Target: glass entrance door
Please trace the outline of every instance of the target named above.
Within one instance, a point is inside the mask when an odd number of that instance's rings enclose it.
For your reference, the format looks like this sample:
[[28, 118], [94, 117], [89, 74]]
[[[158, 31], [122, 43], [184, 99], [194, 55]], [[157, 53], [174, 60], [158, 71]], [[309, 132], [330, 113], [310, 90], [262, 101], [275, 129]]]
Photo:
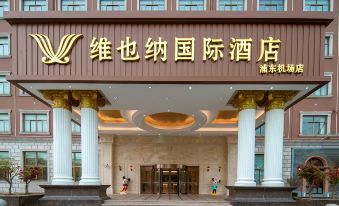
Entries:
[[178, 170], [166, 169], [162, 169], [161, 172], [161, 193], [164, 194], [177, 194], [178, 192]]
[[199, 166], [184, 166], [179, 170], [180, 176], [180, 194], [198, 194], [199, 192]]

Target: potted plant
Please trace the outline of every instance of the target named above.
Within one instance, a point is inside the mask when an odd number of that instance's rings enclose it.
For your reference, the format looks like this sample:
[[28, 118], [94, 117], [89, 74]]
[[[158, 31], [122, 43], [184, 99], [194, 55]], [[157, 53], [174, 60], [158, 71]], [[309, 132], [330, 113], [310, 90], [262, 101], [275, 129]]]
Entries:
[[19, 167], [17, 163], [14, 159], [10, 158], [11, 159], [2, 160], [0, 163], [0, 178], [1, 178], [6, 181], [9, 185], [9, 195], [13, 194], [12, 193], [12, 187], [14, 178], [19, 175]]
[[337, 193], [336, 188], [338, 183], [339, 185], [339, 168], [334, 168], [330, 169], [328, 174], [329, 182], [332, 186], [333, 187], [332, 192], [332, 198], [335, 199], [336, 197], [336, 191]]
[[318, 185], [323, 183], [327, 176], [327, 173], [321, 169], [324, 169], [311, 164], [307, 164], [304, 166], [298, 167], [297, 175], [298, 177], [306, 180], [308, 189], [309, 197], [312, 198], [312, 192], [314, 187]]
[[37, 175], [41, 174], [40, 173], [40, 171], [38, 167], [31, 167], [27, 168], [24, 168], [20, 169], [19, 175], [19, 179], [21, 179], [25, 184], [25, 194], [28, 194], [28, 186], [31, 181], [35, 179], [36, 179]]

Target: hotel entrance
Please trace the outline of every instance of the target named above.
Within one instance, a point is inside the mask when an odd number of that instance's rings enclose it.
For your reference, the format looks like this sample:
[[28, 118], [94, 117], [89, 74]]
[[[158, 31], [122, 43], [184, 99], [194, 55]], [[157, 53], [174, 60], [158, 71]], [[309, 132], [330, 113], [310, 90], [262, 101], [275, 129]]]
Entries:
[[141, 193], [144, 194], [199, 194], [199, 166], [190, 166], [171, 164], [173, 165], [159, 165], [141, 166]]

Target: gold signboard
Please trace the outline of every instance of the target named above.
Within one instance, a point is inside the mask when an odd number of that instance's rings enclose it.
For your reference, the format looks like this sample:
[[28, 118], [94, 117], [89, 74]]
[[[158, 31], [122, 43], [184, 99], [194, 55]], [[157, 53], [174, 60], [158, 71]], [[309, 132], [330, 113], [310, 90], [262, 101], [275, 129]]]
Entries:
[[[260, 40], [260, 55], [257, 62], [263, 62], [258, 69], [260, 74], [302, 74], [304, 70], [304, 65], [299, 63], [297, 64], [284, 64], [278, 63], [279, 50], [281, 41], [272, 37]], [[48, 37], [42, 34], [30, 34], [30, 36], [36, 40], [45, 57], [42, 57], [42, 62], [46, 64], [67, 64], [71, 61], [68, 55], [74, 46], [77, 40], [83, 36], [82, 34], [70, 34], [66, 35], [62, 38], [57, 52], [55, 53]], [[247, 62], [251, 61], [252, 53], [252, 38], [241, 39], [235, 38], [231, 38], [229, 45], [229, 50], [230, 61], [238, 62], [243, 61]], [[175, 45], [174, 58], [175, 62], [182, 61], [195, 61], [195, 45], [196, 39], [192, 37], [179, 38], [175, 36]], [[160, 37], [154, 41], [150, 36], [145, 45], [145, 60], [157, 62], [159, 58], [163, 63], [167, 62], [167, 50], [168, 42]], [[90, 58], [93, 60], [97, 59], [100, 61], [112, 61], [112, 44], [110, 40], [105, 37], [97, 38], [93, 36], [90, 46]], [[216, 62], [224, 57], [224, 46], [222, 38], [209, 38], [203, 38], [203, 49], [202, 56], [203, 62], [208, 61]], [[121, 61], [138, 61], [141, 59], [139, 55], [137, 42], [127, 36], [116, 49], [121, 55]]]

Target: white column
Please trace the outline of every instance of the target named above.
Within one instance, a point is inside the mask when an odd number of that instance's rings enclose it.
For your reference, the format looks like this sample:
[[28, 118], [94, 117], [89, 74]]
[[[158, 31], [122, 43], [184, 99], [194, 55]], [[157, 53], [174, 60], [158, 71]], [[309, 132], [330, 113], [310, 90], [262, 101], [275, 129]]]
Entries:
[[256, 186], [254, 179], [255, 143], [255, 127], [256, 113], [256, 109], [244, 109], [239, 112], [238, 123], [238, 149], [237, 172], [237, 179], [234, 186]]
[[62, 108], [53, 108], [53, 156], [53, 172], [52, 185], [73, 185], [72, 172], [72, 157], [71, 159], [72, 151], [72, 142], [71, 119], [71, 113], [68, 109]]
[[279, 108], [280, 109], [274, 109], [270, 110], [266, 113], [265, 122], [265, 142], [264, 165], [264, 179], [262, 185], [267, 186], [285, 186], [282, 177], [282, 170], [283, 148], [283, 140], [284, 118], [284, 110]]
[[81, 185], [100, 185], [99, 171], [98, 148], [98, 121], [97, 112], [95, 109], [86, 107], [81, 109], [81, 135], [82, 169], [82, 174], [81, 179], [79, 183]]

